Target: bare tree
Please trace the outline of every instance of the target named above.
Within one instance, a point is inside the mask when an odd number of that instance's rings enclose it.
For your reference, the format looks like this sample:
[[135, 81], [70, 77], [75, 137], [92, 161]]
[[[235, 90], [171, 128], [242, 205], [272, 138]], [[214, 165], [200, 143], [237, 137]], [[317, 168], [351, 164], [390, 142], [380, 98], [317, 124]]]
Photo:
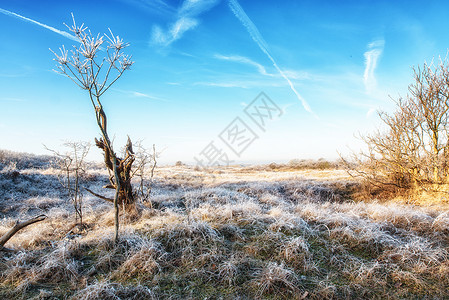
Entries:
[[[114, 203], [115, 215], [115, 240], [118, 241], [119, 217], [119, 203], [128, 208], [132, 208], [134, 201], [132, 189], [130, 182], [130, 172], [134, 157], [131, 141], [128, 137], [126, 156], [123, 160], [117, 156], [107, 131], [107, 120], [100, 97], [130, 68], [133, 63], [130, 57], [124, 54], [123, 50], [128, 46], [120, 37], [114, 36], [109, 29], [110, 35], [104, 34], [95, 36], [83, 25], [77, 26], [72, 13], [73, 25], [68, 27], [79, 41], [79, 45], [73, 47], [70, 53], [64, 47], [60, 48], [60, 54], [55, 53], [58, 71], [65, 75], [81, 88], [87, 91], [95, 112], [96, 120], [101, 132], [101, 137], [95, 140], [96, 145], [104, 151], [104, 162], [110, 174], [110, 185], [105, 187], [115, 189]], [[102, 46], [106, 38], [107, 47]]]
[[63, 153], [50, 149], [45, 146], [46, 149], [50, 151], [55, 155], [57, 168], [61, 171], [58, 178], [62, 186], [67, 190], [69, 199], [72, 201], [75, 212], [75, 220], [77, 223], [79, 218], [80, 225], [83, 226], [83, 207], [82, 203], [83, 195], [81, 188], [81, 180], [86, 171], [86, 166], [85, 159], [90, 149], [90, 143], [86, 142], [67, 142], [62, 145], [69, 149], [67, 152]]
[[433, 183], [442, 183], [447, 175], [447, 168], [441, 164], [445, 159], [441, 155], [444, 150], [448, 148], [448, 121], [449, 99], [449, 80], [448, 63], [445, 59], [436, 67], [426, 64], [421, 68], [414, 69], [415, 83], [408, 88], [410, 93], [409, 98], [413, 106], [413, 110], [416, 114], [416, 118], [419, 124], [423, 142], [426, 143], [422, 148], [432, 167]]
[[449, 168], [448, 160], [449, 156], [449, 81], [448, 60], [440, 60], [439, 65], [425, 64], [421, 67], [414, 68], [414, 83], [409, 86], [409, 95], [396, 101], [396, 109], [392, 114], [382, 111], [378, 113], [385, 126], [385, 130], [378, 131], [373, 134], [362, 137], [368, 147], [368, 151], [354, 157], [362, 167], [356, 170], [356, 175], [364, 177], [372, 184], [385, 187], [389, 185], [399, 188], [427, 188], [436, 184], [443, 184], [448, 182]]

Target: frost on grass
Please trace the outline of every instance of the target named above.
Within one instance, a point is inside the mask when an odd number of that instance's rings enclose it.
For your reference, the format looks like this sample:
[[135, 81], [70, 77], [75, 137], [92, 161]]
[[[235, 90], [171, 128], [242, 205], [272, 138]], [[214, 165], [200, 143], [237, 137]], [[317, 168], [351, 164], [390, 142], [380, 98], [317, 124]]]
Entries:
[[[279, 299], [372, 298], [449, 298], [449, 255], [448, 250], [449, 216], [446, 206], [421, 207], [391, 202], [355, 202], [348, 198], [345, 189], [352, 184], [341, 171], [296, 169], [282, 171], [278, 169], [233, 167], [199, 171], [189, 166], [165, 167], [157, 169], [152, 192], [153, 209], [140, 205], [140, 213], [133, 217], [121, 216], [121, 239], [116, 245], [113, 241], [113, 216], [110, 204], [85, 194], [84, 206], [86, 229], [75, 228], [74, 212], [68, 197], [61, 189], [54, 170], [43, 161], [34, 166], [16, 159], [17, 155], [2, 163], [0, 174], [0, 213], [0, 235], [12, 227], [15, 220], [44, 212], [50, 217], [38, 225], [26, 228], [11, 239], [8, 245], [17, 251], [4, 253], [0, 258], [0, 299], [36, 298], [103, 299], [194, 299], [217, 298]], [[88, 170], [91, 179], [85, 182], [91, 190], [99, 191], [107, 180], [107, 174], [94, 167]], [[36, 161], [37, 157], [31, 157], [26, 161]]]

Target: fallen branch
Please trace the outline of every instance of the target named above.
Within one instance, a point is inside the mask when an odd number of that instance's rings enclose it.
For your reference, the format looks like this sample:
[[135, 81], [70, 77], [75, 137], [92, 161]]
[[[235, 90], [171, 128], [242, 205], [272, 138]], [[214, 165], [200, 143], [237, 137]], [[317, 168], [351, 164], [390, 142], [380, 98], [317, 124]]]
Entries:
[[45, 215], [40, 215], [38, 216], [33, 218], [29, 220], [22, 222], [18, 222], [18, 220], [12, 229], [11, 229], [0, 238], [0, 249], [3, 249], [3, 247], [8, 240], [20, 230], [25, 227], [35, 223], [38, 222], [45, 220], [48, 217]]
[[84, 189], [86, 190], [93, 195], [103, 200], [113, 203], [114, 201], [114, 200], [103, 196], [96, 193], [87, 188]]

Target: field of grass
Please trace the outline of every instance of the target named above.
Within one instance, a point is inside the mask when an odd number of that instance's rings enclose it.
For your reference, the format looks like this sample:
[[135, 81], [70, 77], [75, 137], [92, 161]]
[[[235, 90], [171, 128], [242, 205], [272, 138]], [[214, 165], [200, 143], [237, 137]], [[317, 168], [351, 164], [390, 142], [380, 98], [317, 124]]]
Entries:
[[[43, 213], [49, 216], [46, 220], [27, 227], [14, 236], [5, 246], [13, 251], [0, 251], [0, 299], [343, 299], [379, 298], [384, 299], [449, 299], [449, 213], [447, 203], [420, 206], [396, 201], [355, 201], [352, 196], [359, 184], [333, 164], [315, 164], [323, 167], [281, 167], [274, 165], [263, 166], [215, 168], [207, 171], [187, 166], [157, 167], [151, 196], [153, 207], [140, 202], [137, 214], [121, 216], [120, 239], [118, 245], [113, 242], [113, 205], [86, 193], [83, 200], [86, 228], [76, 227], [73, 208], [58, 180], [56, 170], [51, 167], [51, 158], [6, 152], [0, 154], [0, 235], [10, 229], [16, 220], [22, 220]], [[102, 167], [91, 164], [84, 182], [87, 187], [99, 193], [106, 193], [101, 187], [107, 182], [107, 174]]]

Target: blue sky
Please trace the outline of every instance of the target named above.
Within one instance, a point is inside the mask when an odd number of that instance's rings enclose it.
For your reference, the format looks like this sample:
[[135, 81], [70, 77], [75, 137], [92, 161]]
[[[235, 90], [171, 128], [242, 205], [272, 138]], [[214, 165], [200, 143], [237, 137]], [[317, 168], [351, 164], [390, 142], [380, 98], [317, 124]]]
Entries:
[[[71, 12], [94, 33], [103, 33], [110, 29], [131, 45], [126, 49], [136, 63], [104, 96], [103, 102], [108, 116], [109, 130], [117, 149], [123, 145], [128, 135], [150, 147], [153, 143], [162, 151], [161, 162], [170, 163], [179, 160], [191, 163], [211, 142], [232, 160], [239, 162], [281, 162], [296, 158], [337, 158], [337, 151], [348, 153], [348, 148], [359, 149], [361, 144], [354, 135], [371, 131], [379, 126], [376, 109], [391, 110], [393, 106], [389, 96], [405, 95], [412, 80], [411, 67], [446, 56], [449, 45], [449, 17], [449, 1], [245, 1], [191, 0], [172, 1], [154, 0], [66, 1], [1, 1], [0, 9], [0, 148], [35, 153], [47, 153], [42, 144], [55, 149], [66, 140], [92, 141], [99, 133], [87, 94], [68, 79], [52, 71], [56, 67], [51, 49], [56, 50], [64, 44], [67, 48], [76, 43], [66, 36], [68, 31], [63, 23], [71, 24]], [[237, 157], [218, 136], [236, 117], [240, 117], [258, 137]], [[244, 113], [245, 107], [263, 91], [284, 112], [268, 122], [262, 131]], [[90, 158], [101, 159], [100, 150], [93, 149]]]

